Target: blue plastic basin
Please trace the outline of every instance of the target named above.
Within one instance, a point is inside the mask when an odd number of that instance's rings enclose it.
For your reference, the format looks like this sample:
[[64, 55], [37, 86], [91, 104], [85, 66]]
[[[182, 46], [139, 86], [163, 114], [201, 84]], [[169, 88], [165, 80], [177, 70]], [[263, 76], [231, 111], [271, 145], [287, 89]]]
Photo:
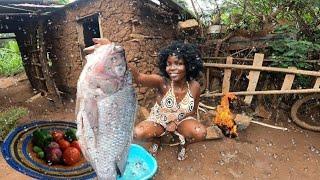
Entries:
[[158, 167], [157, 164], [156, 159], [141, 146], [136, 144], [131, 144], [128, 157], [126, 168], [124, 173], [122, 177], [117, 177], [118, 180], [144, 180], [151, 179], [154, 175], [156, 172]]

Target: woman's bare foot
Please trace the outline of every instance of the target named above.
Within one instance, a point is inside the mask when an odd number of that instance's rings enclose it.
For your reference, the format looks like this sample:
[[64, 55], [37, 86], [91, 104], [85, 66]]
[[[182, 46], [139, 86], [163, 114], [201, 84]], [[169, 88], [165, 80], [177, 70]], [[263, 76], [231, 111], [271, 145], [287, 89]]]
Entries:
[[158, 152], [159, 146], [159, 144], [155, 143], [153, 143], [149, 149], [149, 153], [150, 153], [154, 156], [156, 156]]
[[180, 145], [178, 150], [178, 154], [177, 159], [180, 161], [184, 160], [184, 158], [185, 160], [187, 156], [186, 155], [186, 148], [185, 147]]
[[156, 156], [158, 152], [158, 150], [160, 146], [160, 139], [156, 138], [157, 139], [154, 139], [150, 148], [149, 149], [149, 153], [150, 153], [154, 156]]

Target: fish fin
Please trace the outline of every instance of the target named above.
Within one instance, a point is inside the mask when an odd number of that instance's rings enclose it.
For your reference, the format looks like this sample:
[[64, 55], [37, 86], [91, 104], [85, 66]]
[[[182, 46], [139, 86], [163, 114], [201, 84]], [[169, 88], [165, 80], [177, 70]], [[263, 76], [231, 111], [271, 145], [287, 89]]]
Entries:
[[124, 148], [122, 152], [117, 158], [115, 162], [116, 164], [117, 173], [121, 176], [123, 176], [123, 174], [124, 174], [127, 163], [128, 156], [129, 152], [129, 148], [130, 144], [129, 142]]

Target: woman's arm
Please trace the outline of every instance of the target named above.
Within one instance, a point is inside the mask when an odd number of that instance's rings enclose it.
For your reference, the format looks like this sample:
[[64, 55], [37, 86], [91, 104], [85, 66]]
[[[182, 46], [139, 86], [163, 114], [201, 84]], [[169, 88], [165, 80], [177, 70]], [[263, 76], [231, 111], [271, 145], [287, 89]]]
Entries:
[[128, 63], [128, 66], [130, 70], [132, 73], [134, 80], [137, 84], [141, 84], [143, 86], [155, 88], [162, 90], [162, 86], [165, 82], [163, 81], [165, 81], [163, 77], [159, 75], [155, 74], [148, 74], [140, 73], [136, 67]]

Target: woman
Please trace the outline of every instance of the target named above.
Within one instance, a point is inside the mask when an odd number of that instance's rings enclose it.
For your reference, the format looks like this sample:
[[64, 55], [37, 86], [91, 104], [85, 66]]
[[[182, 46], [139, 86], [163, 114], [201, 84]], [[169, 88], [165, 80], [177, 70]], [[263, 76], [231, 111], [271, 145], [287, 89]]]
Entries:
[[[195, 118], [200, 97], [200, 84], [195, 80], [203, 68], [203, 64], [198, 51], [194, 45], [178, 42], [174, 42], [167, 47], [161, 50], [159, 54], [159, 67], [161, 75], [155, 74], [147, 74], [139, 73], [136, 67], [129, 64], [133, 77], [136, 83], [146, 87], [155, 88], [157, 91], [157, 96], [155, 104], [152, 108], [150, 114], [147, 120], [141, 122], [134, 128], [134, 137], [139, 140], [156, 139], [167, 133], [173, 132], [186, 138], [188, 144], [206, 139], [207, 130], [204, 125], [203, 125]], [[178, 160], [185, 160], [186, 148], [184, 144], [179, 146]], [[158, 139], [153, 145], [150, 151], [154, 156], [157, 152], [160, 143]], [[111, 43], [106, 39], [94, 39], [96, 45]]]
[[[188, 143], [204, 140], [206, 136], [206, 128], [195, 118], [200, 97], [200, 84], [195, 80], [203, 68], [203, 64], [199, 53], [194, 45], [179, 42], [175, 42], [160, 51], [159, 56], [159, 68], [162, 75], [151, 74], [153, 75], [147, 75], [136, 72], [136, 67], [132, 69], [136, 82], [145, 86], [156, 88], [158, 94], [155, 104], [151, 110], [150, 115], [146, 120], [139, 123], [135, 128], [134, 133], [134, 137], [138, 139], [147, 139], [159, 137], [168, 132], [172, 132], [176, 131], [184, 137], [186, 138]], [[184, 145], [181, 145], [178, 153], [178, 160], [181, 160], [185, 159], [186, 150]], [[150, 151], [154, 154], [158, 151], [159, 144], [155, 143]]]

